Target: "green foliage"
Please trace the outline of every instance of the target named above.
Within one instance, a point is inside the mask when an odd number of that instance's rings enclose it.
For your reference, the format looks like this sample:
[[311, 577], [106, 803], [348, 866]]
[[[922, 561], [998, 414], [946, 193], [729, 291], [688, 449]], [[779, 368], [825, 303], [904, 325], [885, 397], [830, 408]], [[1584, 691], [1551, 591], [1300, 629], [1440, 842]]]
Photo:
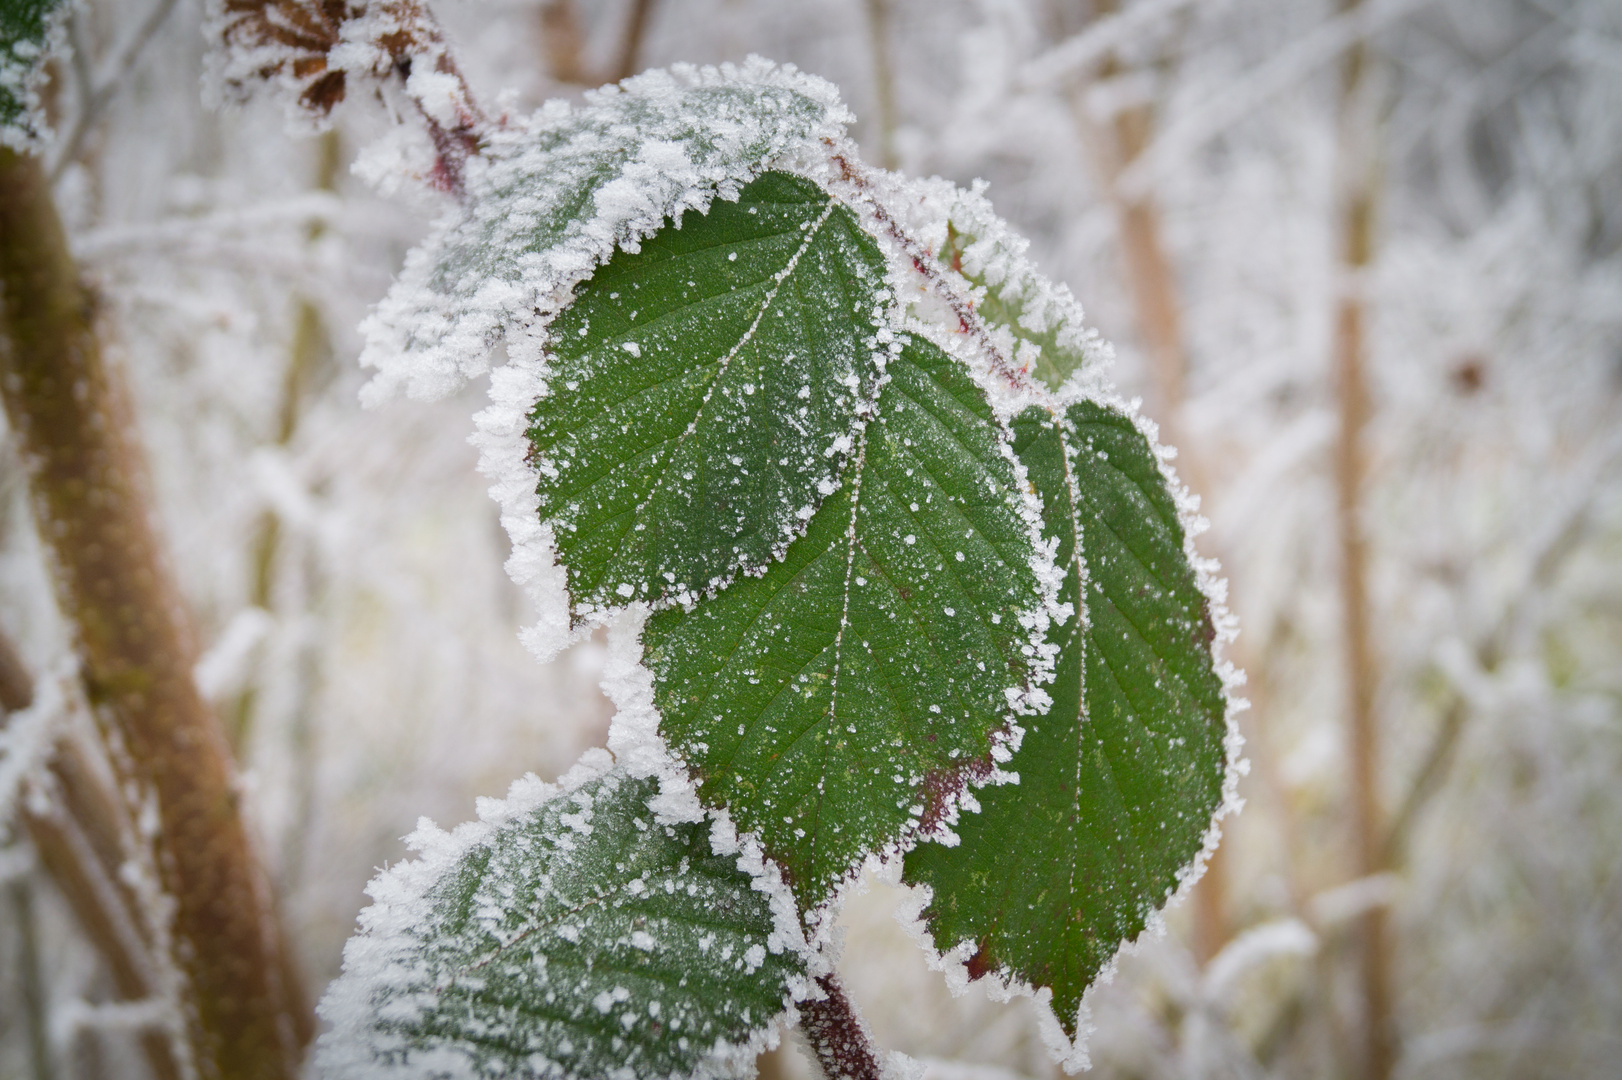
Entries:
[[1225, 701], [1211, 658], [1212, 618], [1187, 557], [1177, 509], [1148, 441], [1128, 417], [1105, 405], [1082, 400], [1057, 415], [1039, 407], [1026, 410], [1014, 423], [1017, 451], [1044, 501], [1045, 533], [1060, 540], [1058, 556], [1066, 575], [1062, 596], [1085, 615], [1051, 631], [1060, 652], [1051, 710], [1026, 722], [1024, 743], [1011, 764], [1021, 783], [980, 791], [981, 811], [958, 822], [959, 846], [922, 845], [906, 856], [904, 880], [930, 885], [935, 899], [924, 913], [938, 947], [972, 943], [971, 975], [994, 973], [1053, 989], [1055, 1013], [1073, 1038], [1080, 998], [1123, 941], [1135, 938], [1199, 851], [1223, 792]]
[[989, 737], [1009, 720], [1011, 696], [1026, 692], [1035, 673], [1030, 618], [1043, 604], [1014, 467], [988, 404], [960, 363], [916, 336], [890, 361], [876, 419], [867, 425], [840, 490], [823, 501], [806, 536], [761, 578], [743, 580], [691, 611], [664, 611], [651, 618], [644, 635], [665, 737], [691, 767], [706, 801], [729, 807], [740, 828], [759, 832], [768, 854], [780, 862], [803, 910], [814, 908], [866, 855], [894, 844], [972, 771], [989, 771]]
[[354, 983], [323, 1006], [345, 1054], [326, 1058], [328, 1073], [366, 1072], [373, 1059], [404, 1067], [415, 1075], [600, 1077], [610, 1075], [681, 1077], [708, 1074], [733, 1059], [752, 1061], [761, 1033], [789, 1002], [792, 981], [806, 974], [798, 954], [770, 948], [773, 923], [767, 899], [729, 859], [712, 855], [707, 823], [660, 825], [647, 805], [658, 785], [614, 770], [501, 825], [458, 857], [421, 896], [386, 892], [374, 922], [391, 917], [402, 926], [398, 935], [360, 939], [380, 977]]
[[883, 361], [876, 338], [885, 296], [883, 258], [850, 212], [806, 180], [772, 171], [744, 188], [737, 202], [715, 201], [706, 215], [691, 210], [632, 253], [621, 251], [577, 289], [573, 302], [552, 325], [551, 392], [535, 406], [530, 438], [540, 470], [541, 515], [552, 523], [576, 609], [702, 593], [723, 583], [741, 568], [758, 574], [786, 548], [848, 456], [859, 407], [872, 400]]
[[41, 125], [32, 85], [47, 55], [52, 28], [59, 15], [66, 10], [68, 0], [0, 0], [0, 144], [22, 148], [39, 135]]
[[[844, 111], [827, 85], [756, 60], [741, 69], [673, 69], [492, 135], [487, 160], [469, 174], [469, 207], [420, 251], [370, 327], [384, 381], [439, 393], [448, 373], [482, 370], [467, 348], [508, 333], [508, 365], [495, 373], [479, 439], [515, 542], [515, 576], [555, 597], [552, 559], [561, 565], [567, 601], [546, 612], [549, 641], [639, 604], [641, 669], [626, 660], [613, 744], [627, 768], [662, 770], [661, 800], [697, 798], [764, 868], [755, 879], [712, 857], [703, 828], [651, 825], [652, 781], [606, 780], [570, 798], [597, 798], [590, 833], [557, 801], [470, 852], [431, 892], [433, 917], [400, 933], [357, 938], [351, 984], [373, 987], [354, 1013], [374, 1056], [419, 1064], [449, 1053], [487, 1076], [540, 1071], [538, 1054], [569, 1073], [691, 1074], [704, 1039], [745, 1043], [807, 983], [806, 958], [768, 955], [769, 913], [815, 940], [840, 889], [870, 857], [902, 855], [905, 879], [930, 886], [929, 927], [942, 950], [969, 949], [971, 973], [1052, 991], [1056, 1014], [1073, 1037], [1080, 995], [1187, 875], [1206, 839], [1226, 783], [1226, 700], [1213, 658], [1213, 621], [1158, 454], [1131, 416], [1099, 402], [1101, 346], [1070, 297], [1023, 260], [1024, 246], [977, 193], [869, 175], [841, 140]], [[402, 976], [364, 982], [366, 942], [395, 940]], [[944, 273], [904, 229], [945, 217]], [[1006, 763], [1021, 782], [980, 788]], [[726, 930], [734, 948], [703, 948], [704, 934]]]

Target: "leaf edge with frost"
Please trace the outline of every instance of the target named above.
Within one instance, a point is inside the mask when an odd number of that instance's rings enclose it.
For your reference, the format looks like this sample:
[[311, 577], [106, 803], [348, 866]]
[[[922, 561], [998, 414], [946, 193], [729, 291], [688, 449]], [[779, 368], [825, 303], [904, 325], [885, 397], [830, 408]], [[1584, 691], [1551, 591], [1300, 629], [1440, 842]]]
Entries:
[[38, 152], [49, 138], [50, 133], [40, 97], [46, 62], [67, 50], [65, 21], [77, 0], [0, 0], [0, 145], [21, 154]]
[[[625, 761], [647, 761], [633, 751], [618, 763], [608, 751], [593, 748], [554, 786], [530, 776], [515, 782], [506, 800], [478, 799], [478, 819], [445, 833], [423, 818], [407, 842], [419, 856], [383, 870], [367, 888], [374, 902], [359, 915], [360, 930], [345, 944], [343, 973], [330, 985], [317, 1012], [334, 1026], [317, 1041], [316, 1063], [324, 1076], [435, 1078], [458, 1075], [507, 1075], [498, 1064], [495, 1073], [468, 1047], [490, 1041], [491, 1030], [470, 1031], [462, 1041], [414, 1043], [397, 1029], [422, 1020], [425, 991], [411, 980], [420, 977], [424, 943], [413, 927], [418, 903], [445, 899], [435, 893], [458, 883], [451, 880], [482, 855], [487, 861], [495, 845], [559, 804], [611, 784], [610, 795], [626, 784], [648, 785], [659, 792], [644, 803], [653, 831], [669, 825], [699, 830], [697, 843], [723, 862], [732, 857], [744, 893], [765, 893], [755, 904], [770, 912], [763, 930], [768, 948], [752, 945], [747, 980], [774, 955], [790, 965], [777, 1006], [757, 1024], [748, 1019], [743, 1038], [677, 1049], [689, 1058], [683, 1066], [652, 1074], [671, 1080], [729, 1080], [749, 1075], [758, 1054], [777, 1045], [783, 1024], [795, 1021], [796, 1003], [815, 993], [813, 977], [827, 966], [781, 914], [781, 898], [768, 865], [729, 837], [725, 818], [697, 811], [696, 803], [671, 792], [669, 769], [636, 768]], [[578, 1073], [559, 1060], [530, 1057], [519, 1068], [538, 1068], [563, 1080], [584, 1080], [597, 1072]], [[584, 1013], [588, 1004], [604, 1017], [629, 999], [616, 994], [577, 1003]], [[594, 842], [589, 822], [558, 845]], [[469, 1022], [489, 1024], [493, 1010], [486, 1004]], [[566, 1058], [578, 1052], [566, 1036], [560, 1053]], [[649, 1015], [670, 1017], [655, 1004]], [[579, 939], [595, 945], [590, 928]], [[435, 994], [455, 983], [453, 975]], [[490, 921], [483, 909], [475, 920]]]

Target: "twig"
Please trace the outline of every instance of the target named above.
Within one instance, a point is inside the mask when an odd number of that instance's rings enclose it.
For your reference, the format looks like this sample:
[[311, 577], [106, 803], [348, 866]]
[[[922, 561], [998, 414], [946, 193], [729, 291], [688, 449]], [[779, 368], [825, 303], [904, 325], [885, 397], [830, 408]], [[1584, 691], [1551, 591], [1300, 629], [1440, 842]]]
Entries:
[[[158, 944], [144, 923], [140, 901], [123, 879], [123, 871], [132, 858], [139, 860], [137, 831], [109, 769], [96, 768], [83, 741], [71, 727], [58, 735], [45, 768], [27, 776], [17, 812], [42, 865], [66, 900], [86, 937], [105, 961], [119, 996], [126, 1000], [165, 999], [165, 982], [157, 970], [164, 961], [157, 953]], [[147, 1031], [141, 1037], [141, 1047], [157, 1080], [179, 1080], [183, 1075], [175, 1045], [162, 1031]], [[17, 661], [18, 682], [6, 688], [0, 702], [8, 711], [25, 706], [34, 696], [33, 680]], [[8, 636], [0, 632], [0, 656], [17, 655]]]
[[18, 965], [21, 970], [23, 1020], [27, 1028], [32, 1080], [54, 1080], [55, 1074], [50, 1042], [45, 986], [38, 946], [38, 929], [33, 908], [32, 887], [27, 880], [19, 880], [8, 884], [7, 892], [19, 941]]
[[[32, 703], [34, 694], [33, 681], [15, 648], [7, 636], [0, 634], [0, 710], [7, 714], [28, 708]], [[0, 727], [3, 727], [6, 717], [0, 715]]]
[[881, 1064], [866, 1027], [834, 975], [817, 977], [817, 983], [826, 995], [822, 1000], [804, 1003], [801, 1007], [802, 1029], [826, 1080], [880, 1080], [882, 1072]]
[[942, 271], [942, 267], [934, 252], [928, 250], [900, 227], [880, 200], [872, 195], [873, 176], [864, 165], [847, 160], [843, 154], [833, 154], [830, 160], [839, 167], [841, 178], [866, 197], [866, 205], [878, 223], [911, 261], [914, 269], [924, 278], [938, 298], [948, 306], [958, 320], [960, 330], [975, 342], [992, 371], [1015, 389], [1030, 387], [1030, 376], [999, 348], [969, 296], [964, 295]]
[[583, 37], [574, 0], [547, 0], [540, 9], [541, 28], [550, 77], [557, 82], [574, 85], [584, 84], [587, 79], [582, 59]]
[[655, 4], [654, 0], [633, 0], [621, 45], [614, 74], [609, 81], [618, 82], [638, 73], [642, 48], [651, 14]]
[[[1367, 588], [1368, 551], [1362, 520], [1366, 465], [1363, 435], [1371, 414], [1366, 370], [1366, 313], [1361, 281], [1373, 259], [1375, 192], [1370, 60], [1364, 38], [1358, 35], [1345, 53], [1341, 74], [1337, 146], [1343, 287], [1336, 314], [1333, 366], [1340, 423], [1334, 465], [1343, 621], [1343, 634], [1356, 876], [1369, 877], [1384, 870], [1384, 831], [1378, 785], [1381, 750], [1375, 699], [1378, 677]], [[1359, 959], [1362, 1001], [1361, 1076], [1366, 1080], [1388, 1080], [1396, 1057], [1392, 1008], [1389, 936], [1385, 907], [1377, 905], [1362, 917]], [[1341, 0], [1341, 20], [1349, 25], [1363, 26], [1361, 0]]]
[[898, 168], [895, 138], [897, 119], [893, 76], [889, 51], [890, 27], [888, 0], [866, 0], [878, 118], [880, 161], [884, 169], [893, 170]]
[[219, 723], [199, 696], [192, 674], [196, 656], [179, 591], [163, 558], [147, 503], [144, 465], [134, 440], [125, 399], [101, 359], [94, 299], [81, 283], [39, 159], [0, 148], [0, 395], [25, 459], [41, 538], [51, 552], [60, 607], [75, 631], [86, 686], [94, 703], [116, 726], [141, 779], [156, 793], [164, 885], [175, 902], [175, 931], [196, 1009], [195, 1041], [201, 1066], [225, 1079], [295, 1077], [303, 1043], [313, 1027], [295, 985], [282, 978], [285, 941], [240, 811], [237, 780]]

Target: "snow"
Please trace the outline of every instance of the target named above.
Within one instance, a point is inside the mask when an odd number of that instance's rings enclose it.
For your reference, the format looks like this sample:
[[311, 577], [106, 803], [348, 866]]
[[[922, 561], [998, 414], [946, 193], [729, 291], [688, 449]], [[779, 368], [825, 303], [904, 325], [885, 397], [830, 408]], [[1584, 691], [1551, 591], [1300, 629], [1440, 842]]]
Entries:
[[[597, 830], [621, 828], [623, 789], [638, 780], [606, 751], [593, 748], [555, 786], [530, 775], [514, 783], [506, 800], [480, 799], [477, 819], [446, 833], [424, 818], [407, 841], [419, 857], [385, 870], [367, 887], [374, 903], [360, 915], [361, 932], [345, 947], [344, 974], [331, 986], [318, 1011], [333, 1027], [318, 1043], [317, 1066], [326, 1077], [470, 1077], [510, 1067], [512, 1047], [525, 1048], [525, 1068], [560, 1077], [596, 1075], [604, 1055], [635, 1050], [646, 1064], [638, 1073], [696, 1080], [747, 1075], [759, 1053], [778, 1044], [778, 1014], [793, 1022], [793, 1000], [808, 992], [804, 977], [788, 977], [784, 997], [761, 1016], [727, 998], [681, 992], [687, 981], [649, 990], [645, 976], [630, 986], [613, 981], [616, 959], [603, 968], [610, 982], [583, 1000], [571, 999], [590, 983], [591, 962], [581, 983], [572, 966], [554, 979], [545, 937], [611, 954], [617, 944], [661, 956], [659, 971], [679, 970], [713, 945], [717, 931], [728, 939], [719, 955], [732, 959], [738, 926], [722, 924], [698, 939], [682, 917], [664, 918], [648, 906], [650, 931], [613, 912], [625, 902], [651, 895], [649, 880], [678, 884], [670, 865], [654, 865], [632, 878], [622, 863], [606, 864], [617, 856], [643, 859], [627, 848], [594, 845]], [[520, 984], [547, 988], [542, 1018], [439, 1011], [441, 999], [459, 979], [468, 981], [457, 950], [484, 950], [481, 940], [493, 941], [496, 949], [516, 948], [522, 940], [534, 954], [531, 966], [515, 971]], [[475, 915], [460, 932], [446, 922], [472, 858], [486, 875], [472, 898]], [[782, 951], [775, 935], [741, 947], [735, 967], [751, 976]], [[563, 801], [575, 809], [556, 816], [564, 828], [548, 837], [550, 855], [527, 832], [538, 811]], [[578, 908], [566, 924], [544, 914], [547, 904], [573, 909], [574, 874], [590, 881], [594, 903]], [[649, 822], [633, 821], [643, 835], [667, 825], [703, 822], [703, 811], [678, 822], [667, 799]], [[513, 892], [521, 883], [503, 877], [524, 864], [541, 873], [528, 904]], [[696, 1049], [681, 1032], [713, 1032], [742, 1021], [748, 1029], [741, 1041], [715, 1034]], [[583, 1004], [633, 1040], [612, 1039], [580, 1019]], [[468, 985], [509, 975], [493, 967]], [[632, 928], [618, 943], [610, 936], [629, 921]], [[706, 877], [697, 888], [714, 896], [715, 884]], [[654, 888], [652, 898], [676, 893], [674, 888]], [[539, 922], [526, 913], [530, 903], [543, 913]], [[623, 833], [600, 836], [619, 846]], [[432, 1016], [426, 1036], [417, 1025]], [[559, 1027], [553, 1016], [573, 1019]]]

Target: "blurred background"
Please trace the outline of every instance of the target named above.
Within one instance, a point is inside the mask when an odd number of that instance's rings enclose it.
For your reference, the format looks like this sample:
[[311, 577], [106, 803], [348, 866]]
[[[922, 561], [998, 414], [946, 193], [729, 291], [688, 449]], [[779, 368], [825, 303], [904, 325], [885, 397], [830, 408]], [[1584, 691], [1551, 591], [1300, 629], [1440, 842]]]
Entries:
[[[1200, 550], [1221, 561], [1242, 633], [1228, 655], [1248, 672], [1244, 801], [1208, 876], [1090, 997], [1094, 1073], [1111, 1077], [1615, 1077], [1622, 1054], [1622, 3], [1587, 0], [444, 0], [435, 5], [476, 91], [516, 111], [654, 66], [766, 55], [834, 80], [860, 119], [854, 132], [869, 160], [915, 175], [984, 180], [1046, 274], [1068, 283], [1117, 352], [1116, 379], [1158, 422], [1211, 523]], [[333, 975], [374, 868], [399, 859], [419, 814], [450, 826], [527, 770], [551, 779], [606, 735], [601, 642], [584, 642], [543, 667], [517, 644], [530, 612], [501, 567], [509, 547], [467, 441], [482, 384], [445, 401], [360, 410], [357, 325], [442, 205], [429, 192], [370, 188], [352, 167], [394, 123], [385, 104], [356, 95], [327, 134], [288, 133], [279, 101], [215, 113], [199, 97], [205, 50], [199, 0], [88, 0], [69, 27], [82, 61], [56, 63], [46, 97], [58, 135], [47, 156], [76, 256], [101, 291], [111, 358], [124, 375], [149, 460], [154, 504], [204, 650], [197, 673], [245, 768], [245, 796], [313, 997]], [[140, 1077], [130, 1039], [143, 1025], [18, 822], [27, 745], [0, 740], [0, 1078]], [[843, 971], [880, 1044], [928, 1060], [938, 1080], [1051, 1077], [1030, 1002], [951, 996], [892, 916], [902, 893], [877, 883], [847, 908]], [[55, 606], [12, 436], [0, 441], [0, 626], [36, 680], [63, 671], [70, 638]], [[812, 1075], [792, 1046], [761, 1063], [776, 1078]]]

